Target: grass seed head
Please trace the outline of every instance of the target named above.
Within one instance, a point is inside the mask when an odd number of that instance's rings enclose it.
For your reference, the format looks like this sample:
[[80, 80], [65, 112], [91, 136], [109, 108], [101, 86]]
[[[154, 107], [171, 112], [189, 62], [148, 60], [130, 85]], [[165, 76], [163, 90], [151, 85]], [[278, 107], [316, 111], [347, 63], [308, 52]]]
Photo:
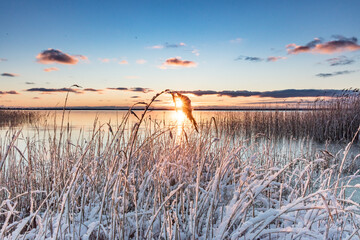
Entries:
[[192, 110], [191, 101], [188, 97], [182, 94], [178, 93], [177, 92], [177, 96], [182, 102], [182, 110], [193, 125], [196, 131], [198, 132], [198, 130], [197, 123], [192, 114]]

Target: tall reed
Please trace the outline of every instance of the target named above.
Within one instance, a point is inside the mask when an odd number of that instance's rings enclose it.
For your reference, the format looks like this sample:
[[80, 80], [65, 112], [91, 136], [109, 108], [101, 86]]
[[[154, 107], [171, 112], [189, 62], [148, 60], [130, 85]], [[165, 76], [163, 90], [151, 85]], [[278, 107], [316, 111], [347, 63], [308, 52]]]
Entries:
[[[176, 135], [174, 127], [155, 125], [151, 128], [141, 129], [148, 105], [136, 125], [129, 126], [130, 110], [116, 127], [110, 130], [107, 125], [94, 124], [94, 129], [89, 137], [73, 140], [70, 128], [61, 128], [61, 143], [58, 129], [47, 129], [45, 136], [40, 131], [32, 138], [25, 138], [20, 131], [8, 136], [0, 146], [1, 162], [5, 162], [0, 171], [0, 238], [5, 239], [189, 239], [277, 239], [285, 238], [336, 239], [359, 237], [360, 207], [356, 199], [360, 186], [351, 182], [359, 178], [358, 172], [348, 175], [343, 174], [343, 167], [338, 167], [335, 163], [320, 171], [326, 159], [314, 156], [312, 160], [290, 155], [278, 156], [270, 138], [263, 138], [263, 142], [253, 142], [228, 135], [216, 135], [212, 130], [215, 124], [202, 125], [197, 133], [193, 126], [184, 129], [187, 135]], [[345, 158], [352, 144], [341, 155]], [[130, 126], [130, 135], [125, 132]], [[24, 148], [19, 147], [22, 143], [26, 143]], [[215, 121], [216, 125], [224, 124]]]
[[[240, 113], [235, 113], [221, 114], [217, 120], [222, 128], [229, 134], [234, 132], [248, 136], [255, 134], [262, 133], [269, 137], [291, 137], [299, 139], [306, 137], [310, 137], [316, 141], [321, 142], [329, 141], [336, 142], [342, 141], [343, 142], [351, 141], [360, 125], [360, 92], [346, 91], [342, 95], [325, 100], [318, 100], [308, 103], [306, 107], [301, 106], [301, 110], [285, 111], [281, 110], [267, 111], [247, 111]], [[356, 142], [360, 140], [360, 138], [356, 138]]]

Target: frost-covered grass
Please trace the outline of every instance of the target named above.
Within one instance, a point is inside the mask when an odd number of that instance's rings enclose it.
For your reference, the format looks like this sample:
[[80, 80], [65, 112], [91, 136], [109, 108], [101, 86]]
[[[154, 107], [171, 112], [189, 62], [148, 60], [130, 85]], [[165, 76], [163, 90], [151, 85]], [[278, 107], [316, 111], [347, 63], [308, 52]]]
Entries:
[[358, 162], [357, 156], [349, 162], [348, 154], [351, 143], [338, 155], [325, 154], [321, 155], [300, 154], [296, 157], [277, 155], [272, 139], [263, 138], [257, 142], [259, 136], [254, 139], [244, 140], [220, 132], [214, 120], [199, 125], [199, 133], [190, 126], [179, 132], [177, 127], [165, 126], [149, 120], [133, 126], [128, 125], [129, 112], [116, 130], [107, 125], [95, 126], [92, 135], [74, 140], [70, 128], [49, 129], [45, 134], [40, 132], [29, 138], [23, 137], [21, 132], [12, 133], [0, 143], [0, 239], [290, 239], [360, 239], [360, 203], [353, 200], [360, 186], [351, 183], [360, 177], [356, 170], [351, 175], [343, 172]]
[[41, 118], [40, 114], [32, 111], [13, 110], [9, 110], [1, 109], [0, 107], [0, 127], [5, 126], [17, 126], [26, 123], [30, 123], [35, 122]]
[[[306, 109], [306, 111], [266, 111], [266, 106], [263, 107], [265, 111], [246, 111], [241, 114], [227, 113], [229, 114], [220, 114], [217, 118], [220, 125], [224, 125], [224, 128], [228, 130], [230, 135], [234, 132], [233, 129], [237, 129], [237, 132], [243, 135], [251, 135], [255, 133], [262, 133], [267, 136], [276, 137], [294, 137], [298, 139], [305, 138], [309, 136], [316, 141], [323, 143], [327, 141], [338, 142], [347, 142], [351, 141], [357, 130], [360, 124], [360, 92], [356, 89], [353, 91], [344, 91], [342, 95], [337, 96], [330, 98], [313, 101], [297, 106]], [[279, 105], [274, 107], [283, 109], [284, 105]], [[296, 106], [291, 109], [298, 109]], [[360, 141], [359, 137], [356, 141]]]

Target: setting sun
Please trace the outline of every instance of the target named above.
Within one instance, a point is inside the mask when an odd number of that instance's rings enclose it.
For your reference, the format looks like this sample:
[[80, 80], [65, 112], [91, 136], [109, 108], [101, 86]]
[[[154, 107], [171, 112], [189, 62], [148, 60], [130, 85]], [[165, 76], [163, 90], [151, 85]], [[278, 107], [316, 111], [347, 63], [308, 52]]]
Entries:
[[175, 100], [175, 106], [176, 110], [182, 109], [183, 103], [180, 98], [176, 97]]

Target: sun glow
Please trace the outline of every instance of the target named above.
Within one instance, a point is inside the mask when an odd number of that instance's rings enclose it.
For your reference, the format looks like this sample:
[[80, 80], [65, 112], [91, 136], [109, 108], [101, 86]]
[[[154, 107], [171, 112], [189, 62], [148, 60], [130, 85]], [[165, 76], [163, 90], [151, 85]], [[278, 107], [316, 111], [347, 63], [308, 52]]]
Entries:
[[175, 100], [175, 107], [178, 112], [179, 108], [181, 111], [183, 104], [183, 103], [180, 98], [176, 97]]

